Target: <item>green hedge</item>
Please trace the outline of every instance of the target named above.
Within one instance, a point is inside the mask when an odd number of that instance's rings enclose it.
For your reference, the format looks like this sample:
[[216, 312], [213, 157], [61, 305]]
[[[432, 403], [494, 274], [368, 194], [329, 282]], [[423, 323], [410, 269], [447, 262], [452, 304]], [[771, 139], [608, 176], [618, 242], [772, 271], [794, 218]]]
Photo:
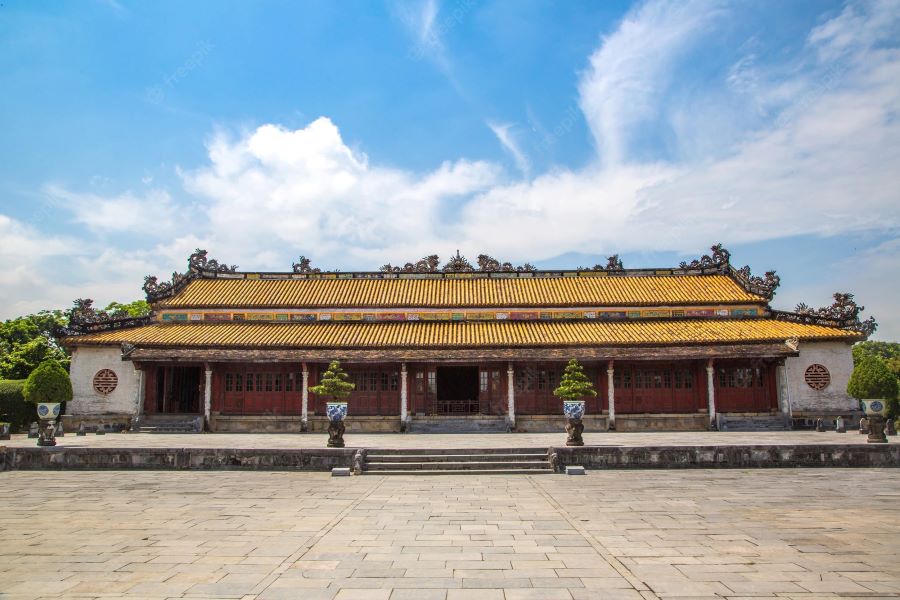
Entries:
[[7, 419], [12, 425], [13, 432], [27, 430], [30, 423], [37, 420], [35, 405], [25, 402], [22, 391], [26, 380], [0, 380], [0, 414], [5, 414]]

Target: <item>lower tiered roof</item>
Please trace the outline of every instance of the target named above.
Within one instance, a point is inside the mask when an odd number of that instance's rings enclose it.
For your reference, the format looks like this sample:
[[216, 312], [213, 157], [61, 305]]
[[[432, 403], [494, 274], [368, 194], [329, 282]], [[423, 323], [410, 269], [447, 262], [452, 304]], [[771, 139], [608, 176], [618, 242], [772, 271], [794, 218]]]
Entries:
[[641, 322], [591, 322], [579, 321], [545, 322], [535, 321], [511, 322], [291, 323], [252, 323], [248, 322], [153, 324], [142, 327], [82, 335], [68, 338], [67, 345], [106, 345], [125, 344], [150, 348], [178, 347], [251, 348], [320, 348], [324, 349], [381, 348], [599, 347], [618, 346], [659, 346], [705, 344], [737, 344], [779, 342], [792, 338], [800, 340], [843, 340], [851, 342], [863, 338], [858, 332], [817, 325], [786, 322], [772, 319], [740, 319], [736, 320], [664, 320]]

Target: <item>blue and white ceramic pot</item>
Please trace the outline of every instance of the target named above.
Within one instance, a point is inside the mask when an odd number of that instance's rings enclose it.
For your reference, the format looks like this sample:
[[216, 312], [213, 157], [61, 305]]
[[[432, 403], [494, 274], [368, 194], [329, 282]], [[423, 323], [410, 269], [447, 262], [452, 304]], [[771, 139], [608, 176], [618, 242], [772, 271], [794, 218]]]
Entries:
[[585, 412], [585, 401], [581, 400], [569, 401], [571, 400], [565, 400], [563, 404], [564, 413], [567, 419], [581, 419]]
[[887, 408], [887, 403], [881, 399], [864, 399], [860, 401], [864, 411], [867, 416], [886, 416]]
[[326, 409], [327, 415], [330, 421], [342, 421], [346, 417], [348, 410], [348, 404], [345, 400], [344, 402], [326, 402]]
[[37, 413], [40, 419], [45, 420], [51, 420], [55, 419], [59, 416], [60, 408], [60, 403], [37, 403]]

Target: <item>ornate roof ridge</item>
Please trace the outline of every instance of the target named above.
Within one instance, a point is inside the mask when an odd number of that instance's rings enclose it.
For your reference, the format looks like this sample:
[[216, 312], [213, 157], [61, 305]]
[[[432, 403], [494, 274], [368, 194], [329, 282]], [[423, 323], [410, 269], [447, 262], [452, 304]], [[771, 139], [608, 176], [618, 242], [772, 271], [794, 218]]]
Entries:
[[220, 264], [216, 259], [207, 259], [207, 250], [197, 249], [188, 259], [188, 270], [184, 273], [173, 272], [171, 281], [159, 283], [157, 276], [146, 276], [143, 288], [149, 302], [155, 302], [177, 295], [187, 284], [196, 279], [250, 279], [273, 280], [304, 279], [433, 279], [508, 278], [522, 277], [543, 278], [581, 276], [644, 277], [715, 275], [728, 275], [749, 293], [770, 301], [781, 281], [774, 270], [766, 272], [765, 277], [754, 277], [748, 265], [736, 270], [730, 263], [731, 254], [721, 243], [711, 246], [711, 255], [704, 255], [690, 262], [682, 262], [676, 267], [650, 268], [624, 268], [618, 253], [608, 257], [607, 264], [571, 269], [539, 269], [529, 263], [517, 267], [482, 253], [477, 259], [477, 268], [458, 252], [441, 268], [439, 255], [429, 255], [416, 262], [407, 262], [401, 267], [387, 263], [375, 271], [358, 271], [324, 270], [311, 266], [311, 260], [301, 255], [298, 262], [292, 264], [292, 270], [283, 272], [250, 271], [238, 273], [236, 265]]

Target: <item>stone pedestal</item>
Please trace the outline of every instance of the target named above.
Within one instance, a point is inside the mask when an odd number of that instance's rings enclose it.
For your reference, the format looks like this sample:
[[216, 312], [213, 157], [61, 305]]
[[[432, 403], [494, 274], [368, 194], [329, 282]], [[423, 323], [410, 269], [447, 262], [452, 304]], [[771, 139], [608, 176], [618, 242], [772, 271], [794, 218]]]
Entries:
[[42, 420], [39, 429], [39, 434], [37, 444], [39, 446], [55, 446], [56, 442], [55, 435], [56, 425], [53, 420]]
[[327, 443], [327, 447], [343, 448], [345, 445], [343, 437], [345, 430], [345, 426], [342, 420], [335, 421], [329, 421], [328, 430], [329, 438]]
[[582, 436], [584, 426], [581, 418], [568, 418], [566, 426], [567, 437], [566, 446], [583, 446], [584, 444]]
[[869, 434], [867, 438], [867, 443], [887, 443], [887, 439], [884, 432], [885, 424], [883, 417], [879, 415], [873, 415], [869, 417]]

